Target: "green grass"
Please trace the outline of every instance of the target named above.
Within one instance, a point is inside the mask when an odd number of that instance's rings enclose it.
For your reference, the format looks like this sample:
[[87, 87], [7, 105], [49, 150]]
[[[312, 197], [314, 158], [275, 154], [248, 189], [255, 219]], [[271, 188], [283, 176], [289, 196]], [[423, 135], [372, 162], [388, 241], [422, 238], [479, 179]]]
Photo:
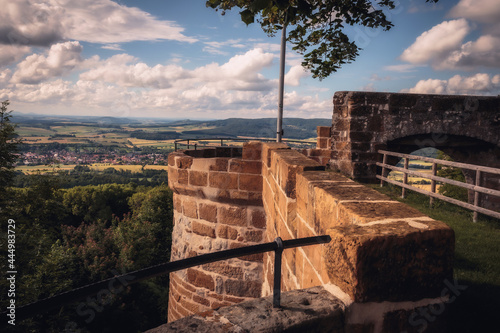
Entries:
[[458, 296], [455, 301], [447, 305], [449, 320], [449, 332], [492, 332], [491, 328], [496, 326], [495, 321], [500, 304], [500, 220], [481, 215], [477, 223], [472, 222], [473, 213], [469, 210], [437, 200], [433, 209], [429, 208], [429, 197], [409, 191], [406, 199], [400, 198], [401, 188], [386, 185], [382, 188], [373, 184], [373, 188], [395, 199], [415, 208], [434, 219], [444, 222], [455, 231], [455, 250], [454, 277], [460, 285], [464, 285], [468, 288]]

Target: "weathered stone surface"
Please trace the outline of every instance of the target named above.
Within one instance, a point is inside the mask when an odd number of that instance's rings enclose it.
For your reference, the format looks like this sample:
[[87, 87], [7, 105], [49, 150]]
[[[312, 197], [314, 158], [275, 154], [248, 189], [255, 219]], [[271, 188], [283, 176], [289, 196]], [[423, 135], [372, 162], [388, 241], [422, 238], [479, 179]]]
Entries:
[[335, 227], [326, 231], [333, 239], [326, 247], [325, 260], [331, 282], [337, 285], [348, 294], [357, 302], [418, 300], [427, 297], [439, 297], [443, 287], [443, 280], [452, 278], [454, 247], [454, 235], [453, 230], [440, 221], [422, 221], [414, 225], [423, 229], [417, 228], [404, 221], [365, 226], [351, 225]]
[[337, 333], [344, 333], [344, 311], [342, 302], [320, 287], [281, 293], [281, 308], [272, 308], [272, 296], [243, 302], [230, 306], [188, 317], [161, 326], [146, 332], [151, 333], [174, 332], [259, 332], [263, 333], [280, 332], [314, 332]]

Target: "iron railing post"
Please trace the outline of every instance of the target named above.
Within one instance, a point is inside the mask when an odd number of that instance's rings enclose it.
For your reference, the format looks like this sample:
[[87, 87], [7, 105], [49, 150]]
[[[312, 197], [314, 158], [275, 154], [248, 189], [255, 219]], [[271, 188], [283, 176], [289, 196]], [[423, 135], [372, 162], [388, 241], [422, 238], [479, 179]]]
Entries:
[[274, 276], [273, 293], [273, 308], [280, 308], [281, 292], [281, 266], [282, 262], [283, 244], [282, 239], [278, 236], [275, 240], [276, 244], [277, 242], [277, 247], [274, 252], [275, 252]]

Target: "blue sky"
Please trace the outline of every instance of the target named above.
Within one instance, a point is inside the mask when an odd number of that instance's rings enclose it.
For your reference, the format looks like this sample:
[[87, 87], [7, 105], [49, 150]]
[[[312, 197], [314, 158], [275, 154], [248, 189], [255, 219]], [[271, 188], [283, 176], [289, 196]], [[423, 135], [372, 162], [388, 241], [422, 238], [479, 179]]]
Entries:
[[[280, 36], [269, 38], [256, 23], [248, 26], [241, 22], [237, 9], [224, 15], [206, 7], [204, 0], [119, 0], [0, 0], [3, 9], [0, 13], [0, 100], [9, 99], [15, 111], [51, 114], [95, 115], [125, 117], [154, 117], [199, 119], [236, 117], [255, 118], [276, 116]], [[357, 59], [323, 81], [313, 79], [300, 66], [301, 57], [288, 48], [287, 54], [284, 117], [330, 118], [332, 114], [332, 97], [335, 91], [354, 90], [448, 94], [499, 95], [500, 88], [500, 0], [443, 0], [431, 5], [422, 0], [399, 0], [395, 9], [387, 14], [395, 26], [388, 32], [360, 27], [349, 28], [348, 33], [363, 49]]]

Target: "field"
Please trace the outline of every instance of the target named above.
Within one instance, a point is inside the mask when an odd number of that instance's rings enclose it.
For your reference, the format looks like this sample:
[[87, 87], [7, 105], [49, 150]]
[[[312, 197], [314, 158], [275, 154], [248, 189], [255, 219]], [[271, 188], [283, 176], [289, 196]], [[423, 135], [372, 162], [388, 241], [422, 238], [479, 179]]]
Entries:
[[[424, 161], [414, 160], [409, 160], [409, 169], [411, 170], [430, 175], [432, 175], [432, 169], [431, 171], [432, 163]], [[431, 191], [430, 179], [408, 175], [408, 183], [415, 187], [429, 191]], [[396, 181], [403, 182], [403, 173], [398, 171], [391, 171], [387, 177]], [[436, 183], [436, 192], [441, 185]], [[429, 184], [422, 184], [422, 182], [429, 182]], [[420, 167], [414, 167], [418, 165]]]
[[[76, 165], [72, 164], [73, 165], [58, 165], [54, 167], [50, 167], [45, 165], [33, 166], [22, 166], [16, 167], [15, 171], [20, 171], [26, 174], [31, 174], [39, 172], [44, 173], [48, 172], [67, 171], [73, 170]], [[115, 165], [107, 163], [96, 163], [90, 164], [88, 166], [91, 170], [102, 171], [108, 168], [113, 168], [117, 170], [127, 170], [133, 172], [142, 172], [142, 165]], [[146, 170], [148, 169], [155, 170], [167, 170], [169, 166], [163, 165], [147, 165], [143, 168]]]
[[[13, 121], [18, 125], [16, 130], [23, 142], [27, 144], [43, 144], [52, 143], [85, 145], [94, 144], [124, 148], [140, 148], [149, 147], [167, 149], [173, 149], [173, 142], [177, 139], [217, 137], [230, 137], [234, 138], [257, 137], [274, 140], [276, 133], [276, 119], [272, 118], [254, 119], [235, 118], [223, 120], [201, 121], [184, 120], [175, 122], [161, 119], [151, 120], [130, 119], [126, 118], [73, 117], [21, 116]], [[331, 125], [331, 119], [311, 119], [289, 118], [284, 120], [283, 126], [285, 133], [285, 138], [296, 140], [316, 139], [316, 126]]]

